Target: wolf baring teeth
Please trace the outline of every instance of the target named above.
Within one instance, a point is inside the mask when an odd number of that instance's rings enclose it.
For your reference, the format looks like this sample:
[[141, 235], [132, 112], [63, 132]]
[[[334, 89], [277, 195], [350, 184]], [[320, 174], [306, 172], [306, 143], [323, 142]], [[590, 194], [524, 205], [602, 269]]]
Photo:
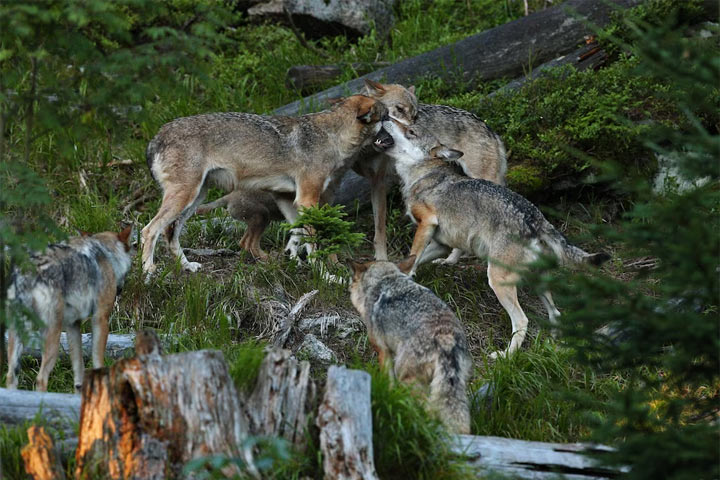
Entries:
[[[135, 250], [132, 244], [132, 227], [127, 227], [121, 233], [107, 232], [70, 238], [65, 242], [49, 245], [45, 252], [31, 258], [38, 271], [25, 274], [15, 270], [8, 293], [9, 307], [33, 312], [42, 324], [44, 341], [41, 363], [36, 382], [36, 390], [47, 391], [48, 379], [58, 357], [61, 330], [66, 329], [72, 364], [75, 390], [79, 391], [82, 385], [84, 365], [82, 356], [81, 333], [81, 321], [92, 316], [92, 361], [95, 368], [104, 367], [104, 355], [108, 333], [108, 321], [116, 297], [130, 268]], [[7, 388], [17, 388], [19, 363], [23, 347], [19, 336], [11, 323], [8, 330], [8, 363]]]
[[[553, 253], [560, 261], [600, 265], [610, 257], [604, 253], [592, 254], [568, 243], [565, 237], [548, 222], [536, 206], [523, 197], [504, 187], [482, 179], [473, 179], [457, 174], [446, 162], [459, 159], [463, 153], [440, 144], [431, 133], [417, 125], [407, 127], [395, 121], [384, 121], [373, 145], [387, 145], [384, 152], [395, 160], [395, 168], [402, 181], [402, 191], [408, 214], [417, 226], [410, 253], [417, 258], [409, 274], [413, 275], [418, 265], [447, 254], [453, 247], [472, 253], [481, 258], [488, 258], [488, 281], [496, 296], [511, 318], [513, 337], [506, 351], [493, 353], [493, 357], [511, 353], [520, 347], [526, 334], [528, 320], [518, 302], [516, 283], [521, 279], [521, 271], [542, 252]], [[543, 292], [540, 297], [553, 324], [560, 313], [555, 306], [550, 292]], [[383, 138], [389, 134], [394, 139], [392, 144]]]

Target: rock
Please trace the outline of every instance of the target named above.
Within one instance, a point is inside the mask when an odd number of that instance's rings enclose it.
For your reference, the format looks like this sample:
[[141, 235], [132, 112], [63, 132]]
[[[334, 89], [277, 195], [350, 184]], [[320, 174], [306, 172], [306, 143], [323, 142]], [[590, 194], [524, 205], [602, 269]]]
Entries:
[[318, 334], [321, 337], [325, 337], [330, 329], [334, 329], [337, 337], [343, 339], [351, 334], [362, 330], [362, 322], [359, 317], [353, 315], [327, 314], [320, 314], [313, 316], [303, 318], [300, 322], [299, 327], [302, 332], [310, 332]]
[[345, 35], [354, 38], [370, 34], [374, 23], [379, 37], [383, 38], [388, 34], [394, 23], [393, 6], [396, 0], [272, 0], [267, 2], [253, 6], [248, 11], [249, 18], [266, 19], [287, 23], [287, 17], [284, 8], [291, 14], [294, 25], [308, 37], [314, 39], [326, 36]]
[[325, 363], [329, 363], [337, 360], [336, 354], [323, 343], [313, 334], [307, 334], [298, 350], [298, 352], [306, 355], [309, 359]]
[[[698, 178], [688, 178], [682, 173], [678, 163], [678, 159], [673, 155], [656, 154], [658, 165], [658, 170], [653, 182], [653, 190], [656, 195], [665, 195], [671, 193], [683, 193], [703, 186], [711, 180], [710, 177]], [[709, 157], [706, 161], [713, 161]]]

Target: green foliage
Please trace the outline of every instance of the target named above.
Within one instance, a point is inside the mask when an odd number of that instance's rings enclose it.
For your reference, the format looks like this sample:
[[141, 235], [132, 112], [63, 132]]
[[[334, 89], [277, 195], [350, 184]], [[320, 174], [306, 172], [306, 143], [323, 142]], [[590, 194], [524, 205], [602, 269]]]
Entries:
[[226, 355], [229, 365], [230, 375], [238, 389], [242, 391], [248, 392], [252, 391], [259, 373], [260, 366], [265, 356], [265, 349], [264, 344], [251, 340], [231, 348]]
[[[636, 70], [636, 59], [624, 58], [601, 70], [578, 72], [569, 67], [556, 69], [512, 92], [487, 99], [479, 105], [478, 114], [501, 134], [511, 155], [508, 182], [510, 187], [528, 195], [537, 194], [564, 177], [577, 180], [594, 170], [600, 162], [616, 161], [629, 176], [649, 172], [655, 164], [644, 142], [653, 123], [681, 124], [685, 121], [680, 110], [663, 96], [670, 88], [662, 79], [648, 78]], [[581, 158], [576, 155], [575, 151], [585, 152]]]
[[239, 448], [243, 451], [253, 452], [252, 459], [252, 468], [248, 468], [248, 464], [245, 458], [220, 456], [205, 457], [192, 460], [185, 465], [184, 474], [196, 478], [204, 480], [209, 479], [224, 479], [229, 478], [223, 470], [236, 467], [239, 474], [232, 478], [259, 478], [255, 472], [265, 474], [271, 472], [274, 466], [288, 460], [290, 455], [287, 440], [279, 437], [269, 437], [249, 436]]
[[[541, 289], [551, 288], [565, 308], [560, 330], [575, 352], [575, 360], [601, 374], [617, 371], [626, 372], [625, 386], [614, 394], [593, 435], [594, 441], [615, 442], [616, 450], [604, 460], [615, 465], [629, 465], [631, 470], [624, 478], [656, 478], [679, 479], [714, 478], [720, 475], [717, 417], [720, 388], [720, 335], [717, 326], [720, 279], [717, 274], [720, 222], [717, 155], [720, 150], [720, 139], [716, 127], [705, 128], [702, 115], [717, 115], [712, 104], [716, 99], [720, 64], [715, 47], [687, 37], [672, 25], [656, 26], [628, 22], [639, 38], [632, 52], [637, 56], [638, 68], [647, 78], [664, 77], [669, 86], [667, 98], [674, 101], [687, 120], [669, 136], [663, 127], [653, 127], [646, 144], [654, 150], [671, 154], [686, 179], [693, 180], [705, 175], [707, 186], [655, 198], [647, 183], [618, 177], [618, 184], [637, 193], [637, 204], [626, 214], [617, 231], [597, 228], [597, 233], [624, 244], [633, 254], [655, 256], [657, 267], [639, 272], [629, 281], [612, 278], [602, 273], [542, 275], [530, 280]], [[653, 140], [663, 136], [662, 149]], [[598, 400], [586, 399], [590, 409]]]
[[364, 365], [363, 369], [369, 371], [372, 377], [371, 392], [373, 423], [373, 446], [375, 465], [379, 477], [383, 479], [466, 479], [475, 478], [468, 470], [465, 464], [449, 450], [449, 435], [438, 418], [427, 411], [419, 395], [409, 386], [392, 380], [376, 366]]
[[285, 228], [290, 229], [301, 229], [305, 227], [312, 227], [312, 233], [303, 236], [305, 241], [316, 246], [316, 250], [309, 255], [310, 258], [325, 258], [332, 254], [336, 254], [342, 251], [351, 249], [359, 244], [364, 237], [364, 233], [352, 233], [353, 223], [342, 219], [347, 216], [342, 205], [334, 205], [326, 204], [321, 206], [304, 208], [300, 210], [300, 214], [295, 222]]
[[593, 417], [602, 414], [602, 404], [616, 385], [609, 376], [604, 377], [593, 374], [591, 369], [581, 369], [575, 366], [571, 359], [571, 352], [558, 347], [553, 341], [538, 338], [525, 350], [519, 351], [510, 357], [497, 360], [471, 387], [471, 391], [478, 391], [480, 387], [486, 388], [486, 392], [470, 394], [472, 409], [473, 434], [498, 436], [541, 441], [579, 441], [589, 434], [589, 429], [593, 424], [586, 412], [582, 412], [576, 399], [578, 395], [590, 395], [598, 400], [599, 412], [592, 412]]

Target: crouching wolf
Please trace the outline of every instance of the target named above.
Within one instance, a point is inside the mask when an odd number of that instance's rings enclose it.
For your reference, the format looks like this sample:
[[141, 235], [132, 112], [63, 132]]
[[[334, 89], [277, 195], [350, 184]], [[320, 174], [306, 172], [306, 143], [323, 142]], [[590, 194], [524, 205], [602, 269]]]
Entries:
[[377, 353], [380, 364], [387, 372], [403, 382], [416, 384], [429, 389], [429, 404], [436, 411], [447, 428], [456, 433], [470, 433], [470, 420], [466, 389], [472, 363], [462, 325], [449, 307], [428, 289], [416, 283], [402, 271], [411, 267], [415, 259], [412, 257], [398, 265], [385, 261], [352, 264], [353, 278], [350, 288], [352, 303], [360, 314], [367, 328], [370, 341]]
[[[444, 255], [453, 247], [490, 260], [487, 273], [490, 286], [511, 318], [513, 334], [509, 347], [502, 353], [495, 352], [492, 356], [511, 353], [520, 347], [526, 334], [528, 320], [518, 302], [516, 285], [525, 266], [536, 259], [541, 252], [553, 253], [561, 261], [599, 265], [609, 258], [605, 253], [590, 254], [568, 243], [564, 236], [547, 221], [537, 207], [521, 196], [504, 187], [482, 179], [472, 179], [456, 173], [445, 161], [462, 157], [462, 152], [445, 147], [428, 131], [418, 126], [407, 127], [394, 121], [385, 121], [375, 141], [375, 147], [391, 156], [403, 185], [402, 191], [408, 214], [417, 226], [410, 254], [418, 258], [411, 270], [411, 276], [418, 265]], [[552, 323], [560, 315], [549, 292], [543, 292], [541, 297]]]
[[[294, 222], [297, 217], [297, 208], [317, 205], [324, 191], [338, 180], [350, 166], [356, 153], [369, 145], [380, 127], [379, 120], [388, 113], [383, 104], [367, 96], [355, 95], [325, 111], [298, 117], [266, 116], [242, 113], [219, 113], [180, 118], [164, 125], [148, 145], [146, 156], [153, 177], [163, 189], [162, 203], [157, 214], [142, 231], [143, 251], [142, 255], [143, 269], [149, 275], [154, 269], [153, 252], [160, 233], [164, 232], [171, 252], [178, 257], [186, 270], [197, 271], [201, 265], [187, 260], [180, 246], [179, 239], [184, 224], [204, 199], [208, 186], [214, 184], [228, 191], [243, 189], [294, 193], [294, 202], [283, 195], [274, 199], [287, 221]], [[299, 243], [299, 234], [292, 241]]]
[[[84, 368], [81, 341], [81, 321], [92, 316], [93, 367], [100, 368], [104, 363], [104, 355], [108, 333], [108, 322], [116, 296], [130, 268], [135, 251], [131, 245], [132, 227], [128, 226], [120, 233], [107, 232], [71, 238], [65, 242], [50, 245], [44, 253], [30, 257], [37, 271], [27, 274], [14, 271], [8, 291], [8, 300], [35, 314], [43, 326], [44, 344], [41, 363], [36, 382], [36, 390], [47, 391], [48, 379], [58, 357], [61, 330], [66, 329], [73, 370], [74, 386], [77, 393], [82, 386]], [[9, 329], [7, 387], [13, 389], [17, 387], [20, 357], [24, 347], [12, 325]]]

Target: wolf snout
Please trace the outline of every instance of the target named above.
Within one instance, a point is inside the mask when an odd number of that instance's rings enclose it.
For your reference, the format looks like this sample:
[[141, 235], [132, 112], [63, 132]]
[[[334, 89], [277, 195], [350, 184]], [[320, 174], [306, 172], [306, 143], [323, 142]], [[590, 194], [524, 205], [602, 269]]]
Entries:
[[394, 141], [391, 135], [382, 127], [376, 136], [374, 141], [373, 146], [376, 151], [381, 152], [393, 146], [394, 145]]

